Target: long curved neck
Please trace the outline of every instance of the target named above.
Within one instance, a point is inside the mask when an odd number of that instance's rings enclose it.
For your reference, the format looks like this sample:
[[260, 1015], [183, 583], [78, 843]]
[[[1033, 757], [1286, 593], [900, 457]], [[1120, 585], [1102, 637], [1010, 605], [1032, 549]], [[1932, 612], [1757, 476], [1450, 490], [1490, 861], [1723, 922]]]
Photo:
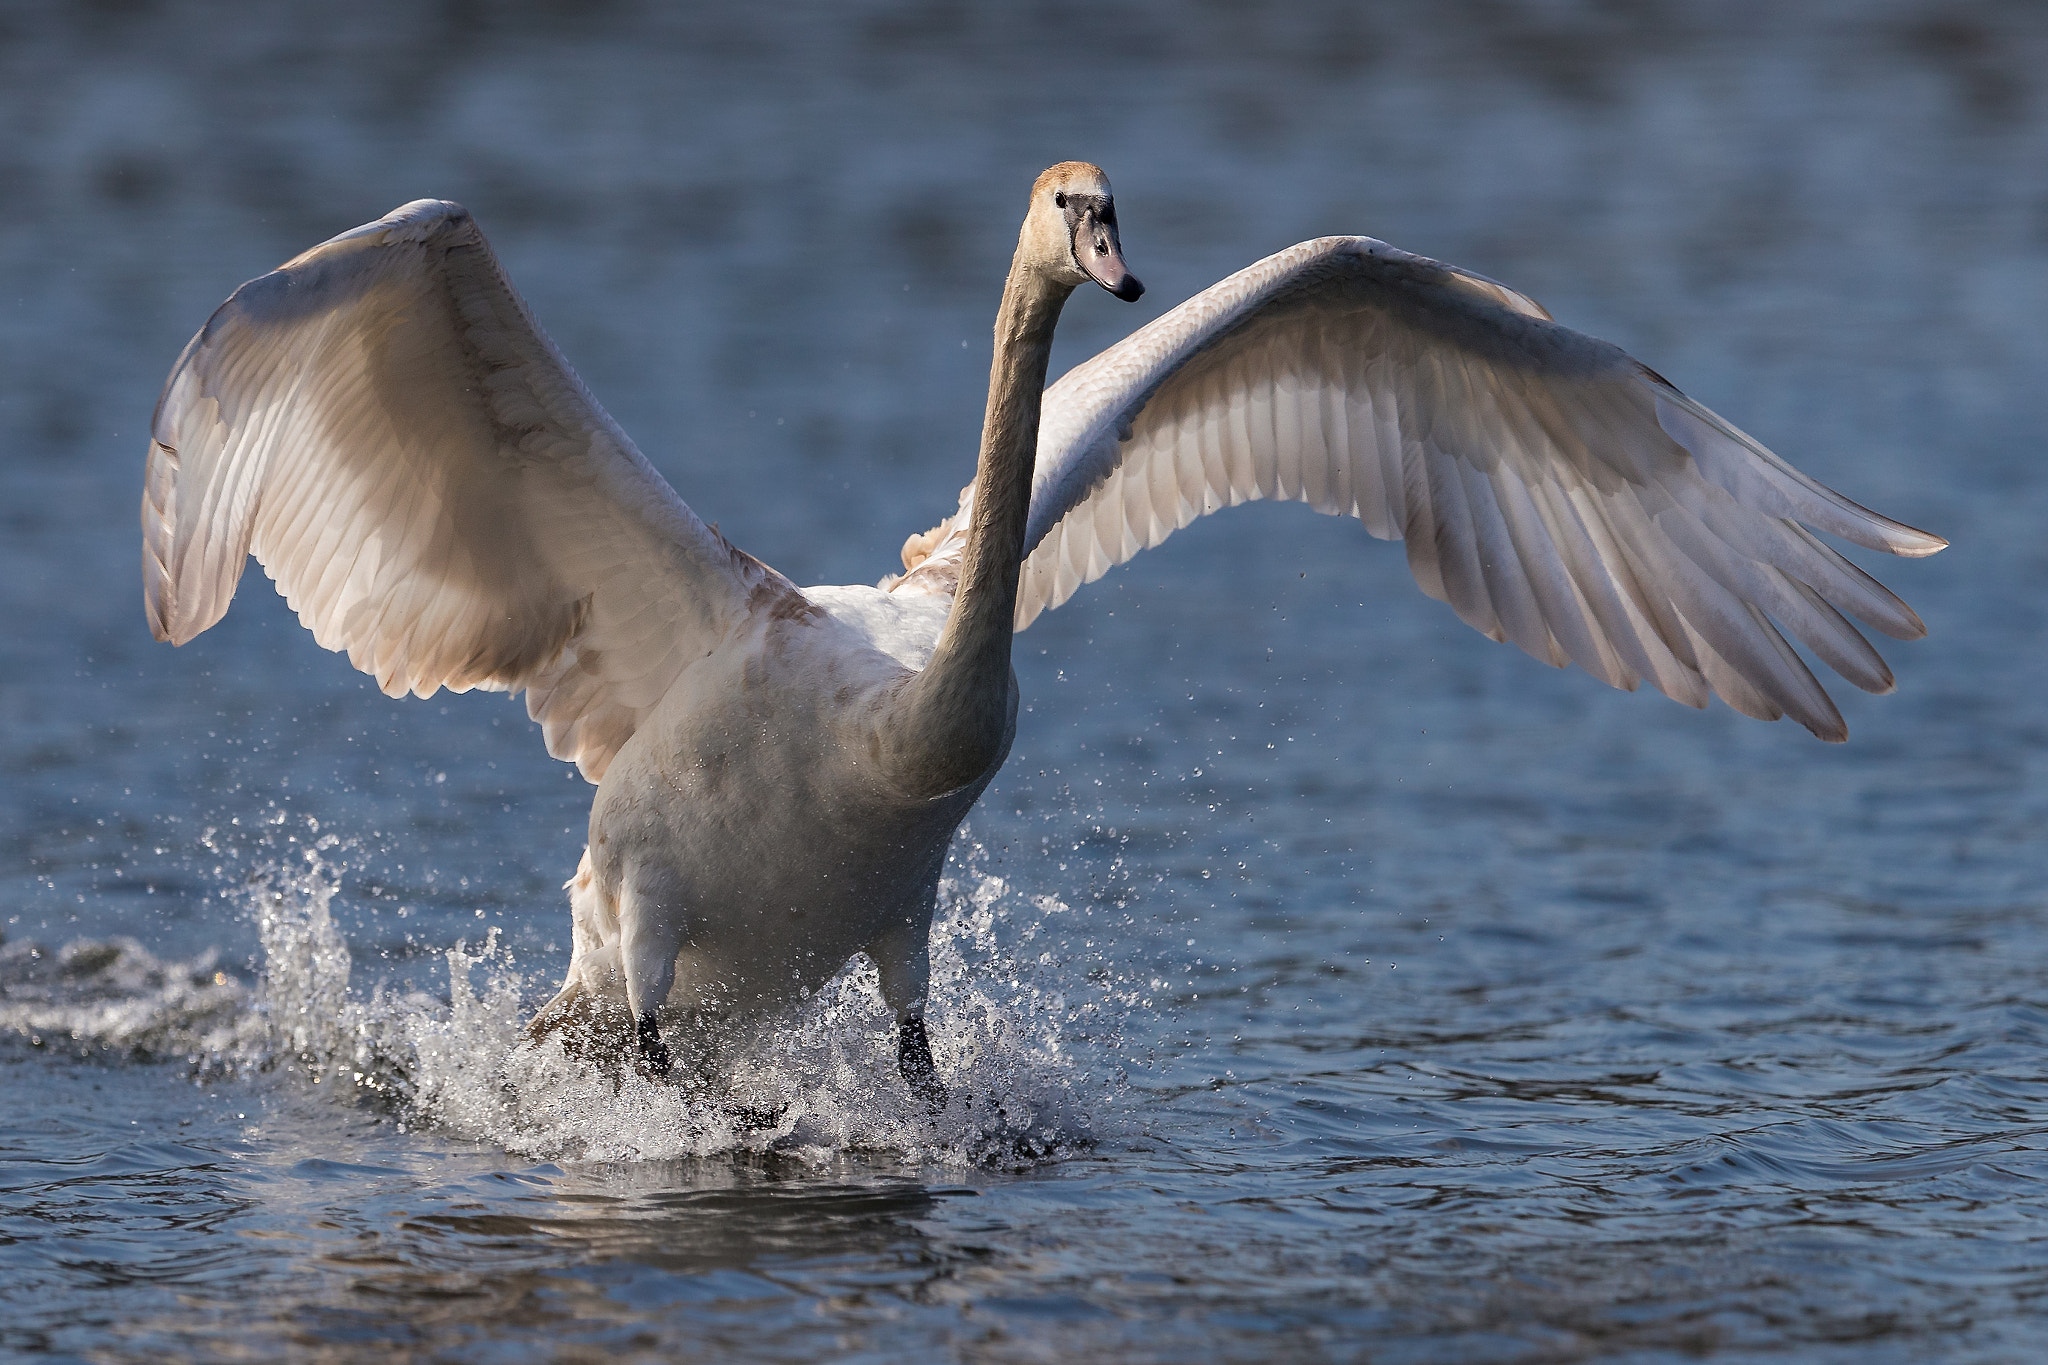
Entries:
[[969, 525], [954, 603], [928, 665], [907, 687], [897, 721], [899, 773], [908, 786], [934, 795], [962, 787], [992, 770], [1006, 754], [1015, 714], [1011, 685], [1011, 648], [1044, 385], [1056, 323], [1073, 287], [1027, 265], [1021, 244], [1008, 276], [995, 328], [994, 353]]

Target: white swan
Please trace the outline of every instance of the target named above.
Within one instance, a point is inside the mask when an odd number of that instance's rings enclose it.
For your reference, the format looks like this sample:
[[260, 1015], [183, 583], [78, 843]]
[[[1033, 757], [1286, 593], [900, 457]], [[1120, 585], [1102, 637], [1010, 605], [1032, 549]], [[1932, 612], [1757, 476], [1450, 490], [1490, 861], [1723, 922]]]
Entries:
[[877, 586], [798, 588], [699, 521], [590, 396], [540, 331], [464, 209], [422, 200], [328, 242], [236, 290], [176, 362], [155, 415], [142, 510], [146, 610], [156, 638], [182, 645], [221, 617], [253, 552], [313, 634], [395, 695], [477, 687], [524, 692], [549, 748], [597, 784], [586, 853], [571, 884], [575, 947], [564, 987], [535, 1020], [536, 1034], [568, 1023], [633, 1029], [647, 1070], [670, 1068], [659, 1025], [680, 1015], [741, 1017], [779, 1009], [866, 951], [897, 1019], [900, 1068], [927, 1095], [939, 1094], [922, 1019], [936, 883], [953, 833], [1010, 749], [1018, 700], [1011, 635], [1104, 571], [1205, 513], [1254, 498], [1296, 499], [1404, 541], [1418, 583], [1482, 632], [1625, 689], [1644, 681], [1695, 707], [1714, 694], [1753, 717], [1791, 715], [1825, 740], [1846, 737], [1841, 715], [1772, 621], [1861, 688], [1890, 691], [1891, 673], [1842, 612], [1902, 640], [1925, 633], [1914, 612], [1797, 523], [1895, 554], [1925, 556], [1946, 542], [1872, 513], [1808, 479], [1613, 346], [1563, 328], [1532, 300], [1491, 281], [1365, 238], [1325, 238], [1292, 247], [1222, 281], [1044, 389], [1053, 326], [1070, 292], [1090, 279], [1127, 300], [1141, 291], [1123, 267], [1109, 182], [1095, 166], [1064, 162], [1037, 178], [1002, 299], [978, 469], [954, 516], [904, 545], [905, 574]]

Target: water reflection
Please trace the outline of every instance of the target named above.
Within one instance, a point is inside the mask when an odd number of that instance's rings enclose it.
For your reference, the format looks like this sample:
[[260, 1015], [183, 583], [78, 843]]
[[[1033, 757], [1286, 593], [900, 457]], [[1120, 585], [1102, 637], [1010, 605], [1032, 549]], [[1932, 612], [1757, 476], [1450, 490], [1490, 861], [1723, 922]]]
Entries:
[[570, 1340], [587, 1340], [677, 1311], [736, 1319], [801, 1315], [795, 1300], [857, 1295], [909, 1299], [946, 1268], [914, 1221], [931, 1213], [940, 1199], [973, 1193], [881, 1177], [848, 1164], [842, 1184], [826, 1171], [726, 1162], [659, 1162], [570, 1174], [553, 1167], [481, 1174], [452, 1185], [405, 1190], [351, 1209], [325, 1236], [315, 1259], [335, 1284], [321, 1299], [282, 1306], [279, 1316], [297, 1342], [444, 1341], [452, 1332], [570, 1329]]
[[[930, 1213], [937, 1197], [919, 1184], [835, 1184], [834, 1172], [792, 1162], [778, 1173], [772, 1160], [753, 1165], [724, 1158], [715, 1161], [649, 1162], [568, 1176], [556, 1168], [520, 1175], [493, 1175], [495, 1181], [529, 1183], [545, 1190], [525, 1198], [490, 1198], [488, 1213], [462, 1214], [464, 1191], [442, 1191], [421, 1202], [449, 1201], [450, 1213], [413, 1213], [399, 1225], [428, 1244], [438, 1238], [458, 1239], [477, 1250], [499, 1247], [533, 1234], [556, 1244], [570, 1261], [596, 1263], [620, 1260], [692, 1274], [756, 1269], [767, 1263], [855, 1253], [917, 1256], [925, 1240], [907, 1221]], [[839, 1175], [861, 1174], [851, 1165]]]

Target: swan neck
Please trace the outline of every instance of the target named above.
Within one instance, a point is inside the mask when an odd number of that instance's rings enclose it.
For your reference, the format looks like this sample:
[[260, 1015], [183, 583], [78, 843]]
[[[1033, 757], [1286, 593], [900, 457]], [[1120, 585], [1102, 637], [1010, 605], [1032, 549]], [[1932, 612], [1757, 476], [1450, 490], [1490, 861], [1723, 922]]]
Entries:
[[956, 596], [931, 659], [912, 685], [904, 749], [916, 787], [949, 792], [992, 773], [1007, 753], [1015, 717], [1011, 649], [1042, 402], [1053, 337], [1060, 313], [1074, 287], [1027, 262], [1021, 247], [1011, 266], [995, 328], [994, 349], [970, 519]]
[[961, 586], [948, 625], [985, 633], [991, 643], [999, 642], [1007, 662], [1031, 494], [1043, 395], [1056, 323], [1073, 287], [1014, 264], [998, 317], [976, 480], [972, 522], [963, 560]]

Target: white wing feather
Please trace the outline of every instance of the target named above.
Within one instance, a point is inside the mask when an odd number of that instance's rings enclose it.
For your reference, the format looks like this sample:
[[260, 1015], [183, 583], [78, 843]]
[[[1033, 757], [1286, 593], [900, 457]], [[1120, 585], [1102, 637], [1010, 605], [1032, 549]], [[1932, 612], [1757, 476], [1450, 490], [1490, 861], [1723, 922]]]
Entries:
[[[1323, 238], [1285, 250], [1217, 284], [1066, 375], [1046, 391], [1017, 620], [1019, 629], [1110, 568], [1208, 512], [1261, 497], [1303, 501], [1321, 512], [1359, 517], [1376, 538], [1404, 540], [1417, 583], [1479, 630], [1557, 666], [1569, 660], [1617, 688], [1651, 684], [1694, 707], [1716, 693], [1742, 712], [1768, 720], [1789, 713], [1825, 740], [1846, 736], [1838, 710], [1772, 621], [1861, 688], [1888, 692], [1891, 673], [1843, 613], [1899, 639], [1925, 633], [1911, 609], [1796, 523], [1899, 555], [1930, 555], [1947, 542], [1879, 516], [1812, 481], [1614, 347], [1556, 324], [1539, 305], [1503, 286], [1365, 238]], [[928, 561], [933, 580], [949, 573], [967, 517], [958, 515]]]
[[252, 552], [322, 646], [345, 652], [388, 693], [524, 688], [551, 751], [596, 780], [651, 706], [740, 619], [751, 593], [795, 590], [700, 522], [589, 395], [534, 322], [468, 214], [453, 203], [420, 200], [318, 247], [237, 290], [188, 346], [171, 373], [155, 414], [142, 510], [145, 605], [155, 637], [182, 645], [222, 617]]

